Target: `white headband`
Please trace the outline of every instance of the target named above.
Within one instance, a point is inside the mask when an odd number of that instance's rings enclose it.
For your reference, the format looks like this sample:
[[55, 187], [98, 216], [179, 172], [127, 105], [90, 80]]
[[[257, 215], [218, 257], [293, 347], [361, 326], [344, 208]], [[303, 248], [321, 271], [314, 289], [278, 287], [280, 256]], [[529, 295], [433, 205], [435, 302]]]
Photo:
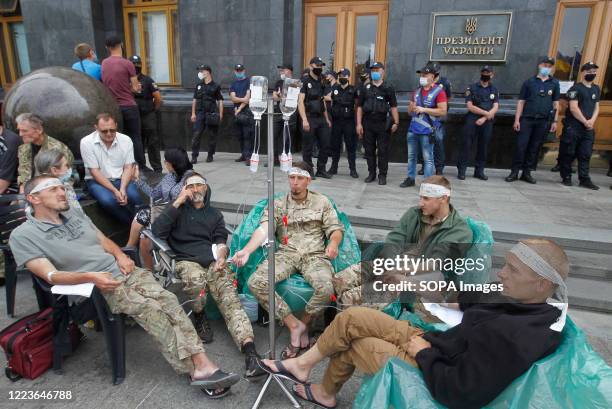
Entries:
[[206, 180], [200, 176], [196, 175], [195, 176], [191, 176], [185, 180], [185, 186], [188, 186], [194, 184], [206, 184]]
[[435, 198], [439, 198], [445, 196], [451, 197], [451, 190], [443, 186], [435, 184], [427, 183], [422, 183], [420, 186], [420, 190], [419, 195], [421, 196]]
[[311, 178], [311, 176], [309, 172], [305, 170], [301, 169], [297, 167], [293, 167], [289, 170], [288, 175], [290, 176], [294, 175], [299, 176], [303, 176], [309, 178]]
[[34, 194], [46, 189], [57, 186], [63, 186], [63, 184], [59, 179], [55, 178], [50, 178], [45, 180], [37, 185], [31, 190], [29, 194]]
[[545, 260], [536, 252], [528, 246], [523, 243], [519, 242], [509, 251], [520, 259], [519, 260], [525, 264], [537, 274], [557, 285], [554, 296], [557, 302], [552, 302], [552, 299], [547, 300], [548, 303], [562, 310], [561, 317], [549, 328], [559, 332], [564, 328], [568, 307], [568, 290], [565, 282], [558, 272]]

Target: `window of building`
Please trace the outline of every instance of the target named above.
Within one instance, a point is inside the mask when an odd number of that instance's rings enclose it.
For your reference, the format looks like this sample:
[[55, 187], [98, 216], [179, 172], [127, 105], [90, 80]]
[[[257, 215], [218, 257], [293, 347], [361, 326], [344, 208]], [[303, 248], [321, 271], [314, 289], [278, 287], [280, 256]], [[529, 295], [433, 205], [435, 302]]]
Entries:
[[306, 2], [305, 8], [304, 65], [307, 66], [310, 59], [315, 55], [321, 57], [326, 64], [326, 68], [337, 70], [346, 67], [351, 69], [353, 82], [358, 78], [357, 74], [367, 66], [376, 61], [384, 61], [386, 56], [388, 5], [388, 0], [370, 0], [366, 2], [330, 1], [311, 0]]
[[563, 21], [557, 45], [556, 57], [555, 76], [562, 81], [576, 81], [578, 76], [583, 55], [586, 35], [591, 13], [591, 7], [565, 7], [563, 15]]
[[9, 87], [20, 77], [31, 71], [24, 25], [20, 13], [18, 1], [9, 1], [0, 2], [0, 85], [5, 89]]
[[175, 85], [180, 83], [180, 54], [177, 6], [177, 0], [123, 0], [126, 44], [127, 55], [139, 55], [143, 62], [143, 72], [152, 77], [159, 85]]

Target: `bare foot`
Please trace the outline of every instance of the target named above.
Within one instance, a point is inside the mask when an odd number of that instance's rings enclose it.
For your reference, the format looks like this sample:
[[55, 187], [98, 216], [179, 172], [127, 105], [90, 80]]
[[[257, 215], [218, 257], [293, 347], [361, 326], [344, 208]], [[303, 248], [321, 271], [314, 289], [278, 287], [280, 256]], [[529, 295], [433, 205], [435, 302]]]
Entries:
[[292, 327], [288, 327], [290, 332], [290, 339], [291, 345], [295, 346], [299, 346], [302, 348], [306, 348], [309, 344], [308, 329], [306, 325], [301, 321], [297, 320], [297, 324]]
[[[282, 363], [289, 372], [299, 380], [303, 382], [307, 381], [309, 377], [311, 368], [306, 366], [300, 366], [297, 359], [293, 358], [291, 359], [283, 360]], [[264, 359], [260, 362], [262, 362], [274, 371], [278, 373], [279, 368], [275, 365], [273, 360]]]
[[200, 379], [205, 378], [211, 375], [219, 369], [216, 365], [208, 365], [208, 366], [200, 368], [196, 368], [192, 374], [193, 375], [191, 375], [193, 379]]
[[[335, 395], [327, 394], [323, 388], [321, 384], [310, 384], [312, 395], [317, 402], [329, 407], [333, 407], [337, 405], [337, 403]], [[293, 390], [302, 398], [307, 400], [308, 398], [305, 390], [306, 386], [304, 385], [297, 384], [293, 386]]]

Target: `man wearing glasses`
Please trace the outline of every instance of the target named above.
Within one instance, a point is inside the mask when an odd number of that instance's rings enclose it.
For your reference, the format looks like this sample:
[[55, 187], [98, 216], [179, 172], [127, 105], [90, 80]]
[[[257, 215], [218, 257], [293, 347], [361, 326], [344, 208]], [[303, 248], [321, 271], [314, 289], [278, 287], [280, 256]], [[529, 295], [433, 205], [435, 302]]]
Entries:
[[136, 185], [132, 182], [134, 171], [134, 150], [132, 141], [129, 136], [117, 132], [117, 124], [114, 118], [108, 113], [101, 113], [96, 118], [95, 131], [81, 139], [80, 147], [81, 154], [86, 170], [85, 180], [90, 194], [98, 201], [101, 207], [113, 217], [124, 224], [129, 225], [135, 214], [135, 208], [143, 204]]

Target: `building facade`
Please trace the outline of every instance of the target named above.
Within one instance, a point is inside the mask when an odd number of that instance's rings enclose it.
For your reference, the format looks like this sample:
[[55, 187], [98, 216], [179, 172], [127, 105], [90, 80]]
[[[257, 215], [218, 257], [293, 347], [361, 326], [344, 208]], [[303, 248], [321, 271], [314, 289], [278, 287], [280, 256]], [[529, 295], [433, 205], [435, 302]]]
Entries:
[[[188, 108], [197, 79], [195, 67], [203, 63], [211, 66], [216, 81], [227, 87], [232, 79], [232, 67], [237, 63], [244, 64], [249, 75], [266, 75], [272, 82], [277, 78], [276, 65], [291, 62], [298, 72], [314, 54], [321, 56], [332, 69], [347, 67], [355, 74], [373, 61], [384, 61], [387, 66], [387, 79], [400, 93], [400, 100], [405, 101], [418, 82], [415, 71], [431, 59], [441, 62], [443, 75], [452, 81], [454, 97], [448, 126], [459, 128], [464, 110], [461, 95], [467, 86], [478, 79], [480, 66], [486, 62], [495, 68], [495, 83], [502, 95], [502, 110], [495, 134], [513, 136], [508, 128], [521, 83], [535, 72], [538, 56], [551, 55], [557, 58], [556, 75], [566, 86], [580, 78], [579, 65], [591, 59], [601, 67], [595, 82], [602, 87], [601, 118], [596, 125], [596, 147], [607, 151], [612, 142], [612, 0], [364, 0], [342, 1], [296, 0], [0, 0], [0, 82], [4, 89], [30, 70], [52, 65], [70, 66], [74, 61], [73, 46], [81, 41], [94, 45], [100, 60], [106, 56], [104, 41], [110, 33], [124, 37], [126, 55], [139, 54], [143, 60], [144, 70], [162, 86], [167, 97], [162, 114], [162, 128], [175, 130], [173, 136], [164, 135], [164, 145], [185, 145], [189, 135]], [[493, 143], [492, 149], [504, 151], [509, 145]], [[398, 144], [398, 161], [405, 151]], [[234, 149], [229, 141], [226, 149]]]

